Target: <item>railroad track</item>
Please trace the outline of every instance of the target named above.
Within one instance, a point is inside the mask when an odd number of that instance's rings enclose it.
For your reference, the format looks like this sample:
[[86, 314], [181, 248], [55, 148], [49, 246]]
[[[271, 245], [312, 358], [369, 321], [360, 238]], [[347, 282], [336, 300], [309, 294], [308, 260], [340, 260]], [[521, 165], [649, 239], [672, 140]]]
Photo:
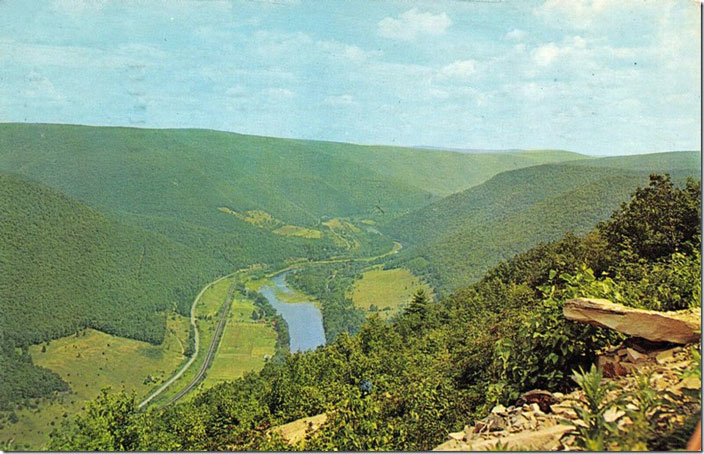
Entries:
[[179, 400], [194, 388], [204, 377], [216, 352], [222, 333], [226, 324], [227, 318], [232, 301], [237, 280], [235, 279], [230, 286], [220, 311], [220, 318], [213, 337], [210, 344], [206, 357], [200, 370], [187, 386], [164, 404], [169, 405]]

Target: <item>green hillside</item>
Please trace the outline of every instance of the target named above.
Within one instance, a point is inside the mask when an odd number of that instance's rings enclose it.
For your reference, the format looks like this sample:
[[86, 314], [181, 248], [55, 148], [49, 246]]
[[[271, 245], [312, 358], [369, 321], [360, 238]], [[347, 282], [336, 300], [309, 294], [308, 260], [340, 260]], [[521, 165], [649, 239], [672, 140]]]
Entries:
[[239, 211], [262, 210], [288, 223], [315, 224], [324, 216], [379, 216], [380, 212], [395, 213], [417, 208], [444, 195], [481, 183], [501, 171], [543, 163], [584, 158], [574, 153], [555, 151], [490, 154], [472, 154], [269, 138], [201, 130], [158, 130], [60, 125], [0, 124], [0, 168], [29, 176], [89, 204], [123, 212], [158, 218], [177, 218], [182, 222], [223, 230], [244, 229], [237, 221], [216, 210], [223, 206]]
[[425, 278], [440, 290], [447, 290], [476, 281], [495, 264], [539, 243], [556, 239], [566, 232], [585, 233], [619, 206], [637, 186], [645, 183], [649, 172], [671, 171], [675, 181], [683, 182], [686, 176], [699, 175], [699, 161], [692, 159], [692, 152], [653, 156], [647, 155], [604, 160], [596, 159], [575, 165], [571, 163], [544, 165], [502, 173], [481, 185], [453, 195], [392, 221], [382, 229], [409, 246], [396, 257], [390, 266], [408, 267]]
[[0, 236], [4, 239], [0, 245], [0, 304], [3, 314], [0, 325], [5, 337], [21, 347], [72, 334], [83, 328], [90, 327], [112, 334], [157, 343], [163, 341], [165, 326], [164, 310], [175, 309], [187, 315], [193, 297], [204, 282], [216, 274], [219, 265], [201, 253], [161, 236], [135, 228], [110, 218], [53, 190], [7, 175], [0, 175]]
[[[675, 188], [667, 177], [653, 176], [605, 223], [581, 238], [570, 234], [556, 241], [533, 248], [490, 270], [481, 281], [434, 302], [417, 292], [408, 308], [388, 321], [372, 316], [355, 336], [342, 335], [329, 345], [266, 364], [262, 371], [202, 392], [187, 402], [142, 412], [132, 396], [118, 392], [100, 397], [87, 405], [87, 410], [53, 434], [49, 449], [62, 450], [284, 451], [428, 451], [448, 440], [448, 435], [492, 413], [494, 406], [511, 407], [524, 392], [537, 389], [568, 394], [576, 387], [573, 373], [591, 366], [605, 349], [623, 348], [624, 336], [608, 329], [567, 320], [563, 314], [563, 302], [576, 297], [606, 298], [631, 307], [663, 311], [700, 308], [701, 302], [701, 183], [692, 181], [683, 189]], [[597, 423], [587, 431], [573, 431], [576, 448], [599, 451], [674, 450], [684, 447], [700, 417], [701, 394], [666, 390], [672, 401], [657, 401], [653, 396], [662, 392], [655, 376], [638, 371], [645, 382], [636, 388], [621, 380], [629, 392], [618, 397], [600, 379], [584, 386], [586, 398], [568, 400], [585, 426], [603, 417], [604, 408], [626, 412], [646, 405], [651, 414], [672, 412], [674, 417], [665, 424], [653, 424], [654, 418], [634, 417], [631, 425]], [[305, 433], [306, 439], [289, 445], [271, 428], [324, 413], [328, 417]], [[696, 378], [697, 345], [685, 351], [695, 361], [664, 372]]]

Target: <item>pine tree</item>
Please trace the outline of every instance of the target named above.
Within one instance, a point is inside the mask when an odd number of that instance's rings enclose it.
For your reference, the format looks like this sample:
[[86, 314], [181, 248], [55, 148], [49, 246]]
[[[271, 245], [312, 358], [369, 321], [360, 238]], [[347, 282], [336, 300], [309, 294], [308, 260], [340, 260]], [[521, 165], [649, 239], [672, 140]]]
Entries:
[[424, 289], [420, 288], [414, 294], [410, 304], [407, 310], [408, 313], [417, 315], [423, 320], [427, 314], [428, 298]]

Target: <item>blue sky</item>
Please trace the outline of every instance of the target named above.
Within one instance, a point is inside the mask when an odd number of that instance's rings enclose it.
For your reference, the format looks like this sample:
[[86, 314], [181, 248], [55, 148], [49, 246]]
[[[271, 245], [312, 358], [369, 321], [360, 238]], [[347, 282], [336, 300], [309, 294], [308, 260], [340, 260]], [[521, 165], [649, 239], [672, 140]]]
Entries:
[[0, 121], [71, 123], [147, 127], [200, 127], [252, 134], [361, 143], [494, 149], [517, 148], [559, 148], [593, 154], [624, 154], [700, 148], [700, 20], [698, 3], [693, 0], [578, 0], [386, 1], [378, 0], [114, 1], [92, 0], [0, 1]]

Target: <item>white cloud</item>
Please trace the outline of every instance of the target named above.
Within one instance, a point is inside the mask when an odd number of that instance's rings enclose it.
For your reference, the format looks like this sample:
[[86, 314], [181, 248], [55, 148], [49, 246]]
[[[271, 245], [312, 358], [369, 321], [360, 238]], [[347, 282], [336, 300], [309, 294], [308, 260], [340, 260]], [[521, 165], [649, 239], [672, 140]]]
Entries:
[[59, 92], [51, 81], [36, 71], [31, 71], [25, 78], [26, 84], [22, 91], [22, 96], [29, 98], [37, 98], [55, 101], [61, 101], [66, 99], [66, 96]]
[[473, 75], [477, 70], [478, 61], [470, 59], [471, 60], [457, 60], [450, 64], [445, 66], [441, 69], [441, 73], [446, 76], [450, 77], [463, 78], [467, 78]]
[[354, 97], [348, 94], [342, 94], [344, 95], [333, 96], [329, 96], [325, 98], [323, 102], [324, 104], [336, 107], [352, 106], [357, 104], [354, 99]]
[[540, 66], [547, 66], [551, 64], [556, 58], [565, 53], [564, 49], [559, 47], [554, 43], [552, 42], [547, 44], [540, 46], [533, 51], [533, 57], [536, 64]]
[[381, 52], [377, 51], [367, 51], [357, 46], [345, 44], [337, 41], [317, 41], [315, 44], [320, 48], [322, 52], [334, 57], [341, 58], [348, 61], [359, 62], [366, 60], [369, 58], [381, 55]]
[[547, 66], [551, 64], [560, 57], [572, 54], [577, 50], [586, 48], [587, 42], [585, 39], [579, 36], [574, 36], [564, 40], [567, 42], [561, 46], [559, 46], [553, 42], [542, 45], [533, 50], [532, 56], [535, 63], [539, 66]]
[[108, 0], [54, 0], [51, 5], [53, 10], [57, 11], [57, 12], [73, 16], [80, 16], [84, 14], [96, 13], [103, 9], [108, 4]]
[[[549, 20], [566, 20], [571, 23], [574, 27], [582, 29], [589, 28], [596, 19], [603, 14], [612, 14], [616, 8], [627, 6], [625, 7], [636, 5], [636, 0], [547, 0], [533, 11], [535, 14]], [[637, 2], [638, 4], [643, 5], [643, 0]]]
[[294, 97], [295, 93], [289, 89], [283, 88], [271, 88], [264, 90], [264, 94], [270, 98], [275, 99], [289, 99]]
[[517, 29], [513, 29], [512, 31], [508, 32], [505, 36], [506, 39], [510, 40], [519, 41], [523, 39], [527, 34], [528, 33], [523, 30]]
[[453, 22], [446, 13], [436, 14], [428, 12], [421, 12], [416, 7], [403, 13], [397, 18], [387, 17], [381, 20], [378, 24], [378, 35], [392, 39], [411, 40], [420, 35], [442, 35]]

